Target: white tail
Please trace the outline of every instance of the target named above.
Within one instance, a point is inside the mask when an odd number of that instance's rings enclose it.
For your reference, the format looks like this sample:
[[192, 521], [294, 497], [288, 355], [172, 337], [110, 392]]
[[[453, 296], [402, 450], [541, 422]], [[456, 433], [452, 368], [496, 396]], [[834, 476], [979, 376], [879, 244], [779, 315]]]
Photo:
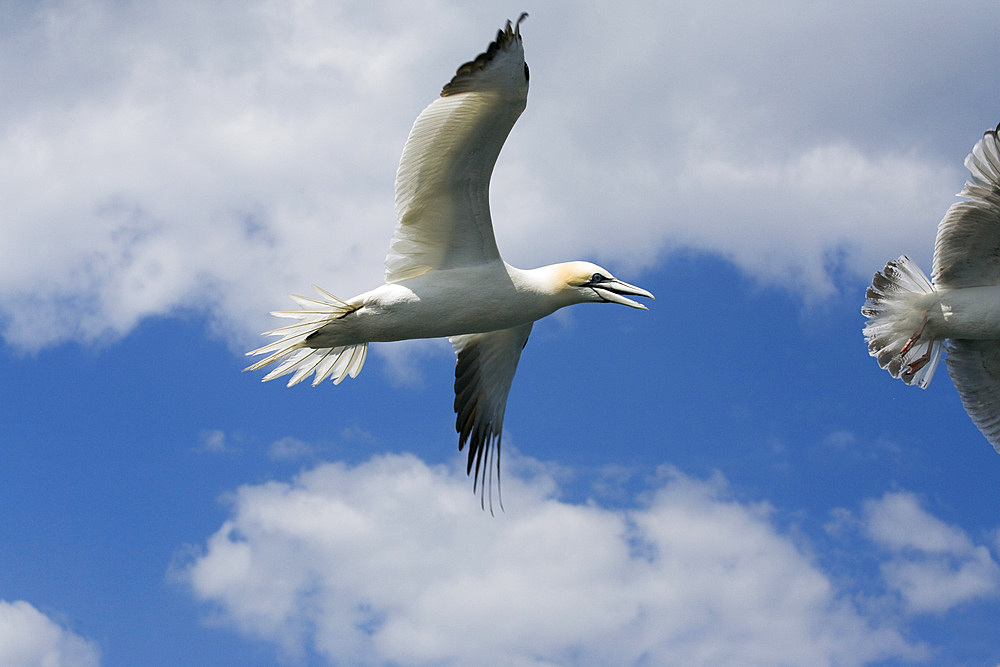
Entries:
[[927, 311], [920, 306], [921, 297], [933, 293], [935, 289], [930, 280], [912, 260], [905, 255], [888, 262], [883, 270], [876, 273], [866, 295], [867, 299], [861, 313], [868, 318], [864, 331], [871, 356], [875, 357], [881, 367], [907, 384], [915, 384], [924, 389], [929, 385], [944, 350], [944, 339], [936, 339], [924, 334]]
[[268, 381], [294, 372], [287, 386], [296, 385], [315, 371], [314, 387], [330, 376], [337, 385], [347, 376], [356, 377], [363, 367], [367, 351], [367, 343], [334, 347], [316, 348], [309, 346], [306, 341], [308, 337], [331, 322], [358, 309], [314, 285], [314, 289], [324, 298], [320, 300], [293, 295], [289, 295], [302, 309], [298, 311], [273, 311], [272, 315], [301, 320], [297, 323], [266, 332], [262, 335], [282, 336], [279, 340], [247, 353], [247, 356], [269, 353], [273, 353], [243, 370], [248, 371], [256, 370], [283, 359], [281, 364], [264, 376], [263, 381]]

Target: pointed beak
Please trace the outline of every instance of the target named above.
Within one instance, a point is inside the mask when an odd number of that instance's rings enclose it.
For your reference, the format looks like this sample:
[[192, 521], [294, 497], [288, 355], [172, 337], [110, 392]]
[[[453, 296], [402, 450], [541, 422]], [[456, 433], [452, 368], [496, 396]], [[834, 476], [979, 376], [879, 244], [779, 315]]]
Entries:
[[597, 294], [607, 302], [611, 302], [620, 304], [635, 308], [649, 310], [646, 306], [626, 297], [626, 295], [645, 297], [655, 300], [655, 297], [648, 291], [633, 285], [624, 282], [616, 279], [598, 284], [592, 287]]

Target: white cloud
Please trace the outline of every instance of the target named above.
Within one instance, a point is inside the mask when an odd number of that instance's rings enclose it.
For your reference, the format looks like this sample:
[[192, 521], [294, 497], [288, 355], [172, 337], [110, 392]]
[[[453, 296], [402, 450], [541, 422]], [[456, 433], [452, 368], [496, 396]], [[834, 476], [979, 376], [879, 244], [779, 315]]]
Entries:
[[195, 450], [203, 453], [231, 453], [237, 450], [229, 441], [225, 432], [221, 430], [215, 429], [204, 432], [200, 434], [201, 444]]
[[286, 436], [271, 443], [268, 447], [268, 456], [273, 460], [291, 460], [314, 457], [318, 451], [316, 447], [304, 441], [288, 436]]
[[898, 592], [910, 612], [917, 613], [942, 613], [958, 605], [980, 598], [1000, 596], [1000, 567], [986, 546], [976, 545], [960, 528], [948, 525], [925, 511], [913, 494], [902, 492], [886, 493], [881, 499], [868, 501], [865, 506], [864, 528], [871, 539], [893, 555], [881, 565], [882, 574], [890, 588]]
[[271, 641], [290, 657], [310, 648], [331, 662], [347, 664], [473, 664], [487, 656], [499, 664], [863, 664], [870, 661], [926, 657], [925, 647], [911, 645], [883, 619], [866, 618], [791, 539], [776, 529], [767, 506], [742, 504], [730, 498], [722, 480], [699, 481], [665, 468], [639, 508], [620, 512], [557, 501], [555, 481], [536, 466], [533, 477], [506, 476], [507, 512], [493, 518], [479, 509], [460, 470], [428, 466], [412, 456], [380, 456], [360, 465], [322, 464], [291, 481], [242, 486], [232, 496], [232, 516], [179, 571], [197, 597], [211, 604], [216, 615], [246, 634]]
[[[759, 279], [814, 296], [825, 296], [836, 290], [831, 270], [841, 268], [860, 272], [865, 265], [880, 268], [889, 257], [876, 257], [870, 249], [901, 243], [900, 229], [916, 228], [917, 232], [905, 235], [906, 245], [917, 241], [915, 252], [929, 253], [936, 224], [960, 180], [955, 168], [943, 168], [901, 155], [869, 156], [851, 145], [807, 145], [783, 159], [755, 160], [728, 152], [729, 138], [720, 131], [698, 150], [707, 154], [689, 156], [677, 177], [690, 200], [723, 199], [697, 216], [693, 212], [676, 233], [689, 243], [721, 253]], [[747, 202], [753, 202], [755, 217], [746, 216]], [[727, 226], [724, 220], [741, 220], [739, 225]], [[922, 231], [914, 221], [926, 220]]]
[[[408, 125], [459, 63], [476, 55], [511, 10], [430, 0], [419, 3], [289, 3], [258, 0], [252, 3], [143, 3], [139, 6], [69, 1], [38, 4], [13, 14], [0, 35], [0, 84], [5, 92], [0, 129], [0, 326], [6, 341], [31, 350], [70, 339], [101, 340], [126, 334], [142, 317], [190, 309], [205, 313], [218, 332], [239, 345], [253, 345], [269, 311], [314, 282], [346, 297], [377, 284], [393, 222], [391, 181]], [[723, 255], [757, 278], [815, 297], [829, 293], [835, 268], [866, 277], [899, 252], [929, 258], [936, 223], [962, 181], [961, 158], [988, 123], [961, 117], [964, 108], [993, 108], [982, 73], [999, 47], [989, 30], [999, 10], [994, 3], [977, 4], [968, 11], [887, 3], [795, 5], [777, 13], [769, 3], [590, 5], [548, 3], [523, 28], [533, 84], [529, 106], [498, 165], [493, 198], [501, 247], [512, 263], [529, 265], [582, 257], [601, 259], [626, 278], [670, 249], [690, 247]]]
[[97, 645], [62, 627], [27, 602], [20, 600], [12, 602], [0, 600], [0, 664], [16, 667], [40, 666], [45, 667], [92, 667], [100, 664], [100, 651]]

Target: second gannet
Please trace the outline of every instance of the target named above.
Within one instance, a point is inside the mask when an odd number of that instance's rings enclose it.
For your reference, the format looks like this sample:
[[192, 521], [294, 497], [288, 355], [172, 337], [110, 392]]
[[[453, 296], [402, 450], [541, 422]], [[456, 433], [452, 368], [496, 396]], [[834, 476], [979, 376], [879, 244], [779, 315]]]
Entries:
[[868, 319], [864, 331], [871, 355], [876, 357], [880, 366], [907, 384], [927, 387], [945, 351], [948, 371], [969, 416], [994, 448], [1000, 453], [1000, 138], [1000, 126], [987, 132], [964, 161], [972, 176], [958, 196], [968, 198], [951, 206], [940, 223], [933, 253], [933, 282], [905, 255], [888, 262], [884, 269], [874, 275], [862, 312]]
[[529, 75], [518, 26], [528, 14], [522, 14], [512, 28], [510, 20], [484, 52], [460, 67], [438, 97], [416, 119], [404, 147], [395, 182], [395, 207], [398, 220], [386, 260], [385, 284], [344, 301], [317, 287], [321, 298], [291, 297], [302, 310], [273, 312], [276, 316], [297, 319], [296, 323], [268, 332], [281, 338], [247, 355], [270, 354], [244, 370], [254, 370], [275, 362], [281, 362], [262, 379], [266, 381], [290, 374], [289, 387], [314, 374], [313, 386], [330, 377], [335, 384], [360, 373], [369, 343], [420, 338], [448, 337], [457, 355], [454, 405], [460, 450], [469, 443], [467, 471], [483, 496], [488, 475], [491, 489], [494, 469], [499, 493], [499, 448], [506, 401], [519, 358], [534, 322], [565, 306], [585, 302], [614, 303], [645, 309], [627, 296], [653, 297], [649, 292], [615, 278], [609, 271], [589, 262], [576, 261], [523, 270], [503, 262], [495, 242], [488, 200], [489, 179], [502, 145], [526, 105]]

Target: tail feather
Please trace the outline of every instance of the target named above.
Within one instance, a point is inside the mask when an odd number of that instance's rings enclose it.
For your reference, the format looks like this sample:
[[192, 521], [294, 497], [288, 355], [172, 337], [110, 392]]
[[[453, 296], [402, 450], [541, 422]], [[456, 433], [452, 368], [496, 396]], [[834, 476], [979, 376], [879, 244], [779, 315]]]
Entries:
[[366, 359], [367, 343], [332, 347], [315, 348], [305, 342], [310, 336], [330, 323], [353, 312], [357, 307], [347, 303], [318, 287], [314, 287], [324, 299], [317, 299], [293, 295], [289, 295], [302, 309], [297, 311], [272, 311], [273, 316], [298, 319], [299, 322], [268, 331], [262, 335], [281, 336], [277, 340], [247, 353], [247, 356], [271, 353], [267, 357], [247, 367], [243, 371], [252, 371], [280, 361], [279, 365], [261, 379], [265, 381], [292, 374], [287, 386], [294, 386], [315, 372], [314, 387], [330, 376], [336, 385], [348, 376], [355, 377], [360, 373]]
[[909, 385], [915, 384], [922, 388], [928, 387], [944, 350], [944, 341], [922, 331], [927, 312], [919, 304], [922, 297], [935, 291], [933, 284], [914, 262], [905, 255], [888, 262], [883, 270], [875, 274], [871, 285], [866, 292], [866, 301], [861, 313], [868, 318], [864, 331], [870, 355], [876, 358], [880, 367]]

